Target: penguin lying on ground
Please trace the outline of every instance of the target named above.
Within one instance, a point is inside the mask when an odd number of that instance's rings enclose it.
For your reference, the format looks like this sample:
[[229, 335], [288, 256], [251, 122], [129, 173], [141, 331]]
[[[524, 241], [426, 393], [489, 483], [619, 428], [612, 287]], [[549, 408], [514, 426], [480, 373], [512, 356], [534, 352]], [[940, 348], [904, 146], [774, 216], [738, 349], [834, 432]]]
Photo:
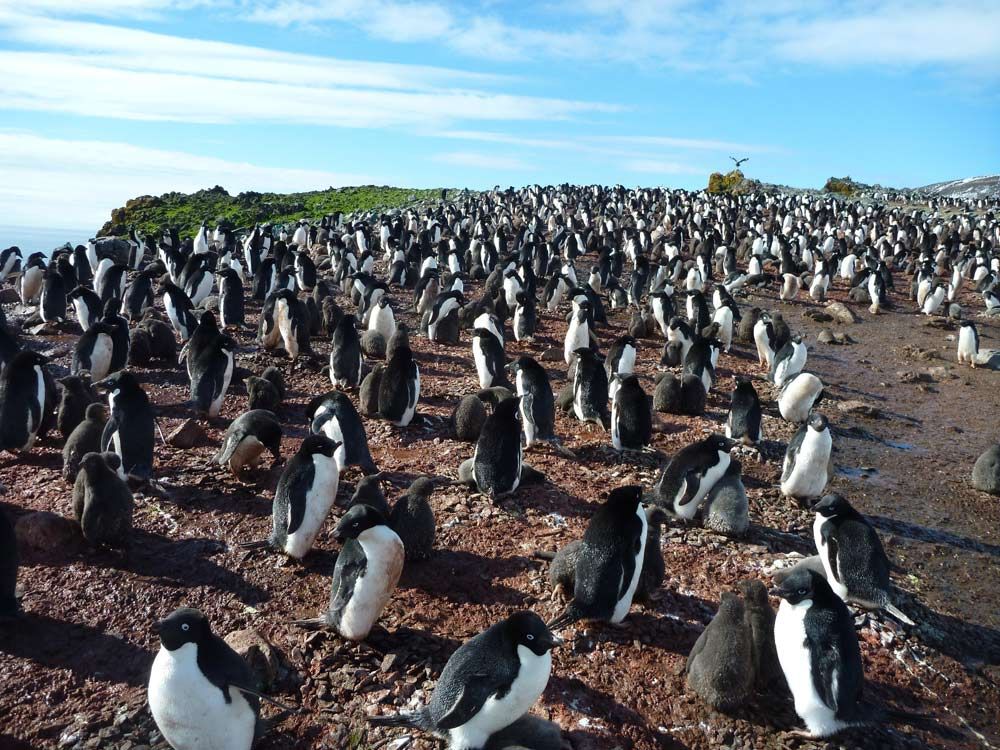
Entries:
[[854, 603], [864, 608], [884, 610], [907, 625], [916, 624], [891, 602], [890, 563], [877, 533], [867, 520], [851, 506], [849, 502], [837, 493], [825, 496], [811, 508], [816, 514], [813, 528], [814, 540], [824, 568], [827, 580], [834, 592], [844, 601]]
[[81, 528], [84, 537], [91, 545], [121, 548], [127, 546], [132, 531], [134, 503], [132, 494], [124, 480], [119, 476], [120, 458], [115, 454], [89, 453], [83, 456], [73, 490], [73, 513]]
[[493, 735], [509, 727], [525, 714], [544, 692], [551, 669], [551, 649], [561, 643], [538, 616], [530, 612], [518, 612], [471, 639], [457, 649], [448, 660], [428, 704], [414, 713], [368, 717], [373, 726], [407, 727], [426, 731], [448, 741], [448, 750], [467, 750], [484, 747]]
[[335, 528], [335, 538], [344, 545], [338, 556], [334, 572], [328, 609], [320, 618], [295, 622], [299, 627], [330, 627], [347, 640], [360, 641], [365, 639], [392, 595], [402, 571], [405, 553], [402, 541], [388, 525], [388, 519], [378, 510], [366, 504], [359, 504], [349, 508]]
[[282, 435], [282, 427], [273, 413], [267, 410], [256, 409], [245, 412], [235, 419], [228, 427], [219, 450], [213, 460], [220, 465], [227, 466], [236, 478], [243, 482], [246, 469], [256, 466], [264, 450], [270, 450], [276, 462], [280, 460], [280, 447]]

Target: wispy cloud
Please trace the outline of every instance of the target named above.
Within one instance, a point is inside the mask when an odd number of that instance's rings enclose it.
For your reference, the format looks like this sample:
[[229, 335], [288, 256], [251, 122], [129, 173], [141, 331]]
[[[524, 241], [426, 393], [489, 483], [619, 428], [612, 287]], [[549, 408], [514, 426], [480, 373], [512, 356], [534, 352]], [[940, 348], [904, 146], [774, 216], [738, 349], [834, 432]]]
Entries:
[[697, 167], [684, 163], [651, 159], [634, 159], [625, 163], [624, 167], [627, 171], [648, 174], [681, 175], [705, 175], [710, 171], [702, 167]]
[[527, 172], [531, 170], [531, 165], [522, 159], [500, 155], [471, 152], [448, 152], [434, 155], [433, 160], [437, 162], [476, 169], [515, 171]]
[[188, 192], [220, 184], [233, 194], [249, 190], [284, 192], [380, 182], [369, 175], [265, 166], [174, 151], [138, 147], [127, 143], [49, 138], [22, 132], [0, 131], [0, 171], [5, 177], [0, 183], [0, 214], [23, 225], [87, 226], [96, 228], [110, 216], [110, 209], [137, 195], [162, 193], [175, 190]]

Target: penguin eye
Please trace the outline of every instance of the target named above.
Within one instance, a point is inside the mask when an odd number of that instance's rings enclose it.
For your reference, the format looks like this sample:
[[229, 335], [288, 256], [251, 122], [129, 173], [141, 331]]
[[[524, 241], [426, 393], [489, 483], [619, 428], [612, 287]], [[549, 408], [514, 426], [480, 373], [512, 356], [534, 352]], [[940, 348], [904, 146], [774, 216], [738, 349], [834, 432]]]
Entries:
[[529, 634], [526, 636], [527, 640], [532, 641], [534, 640], [534, 636], [533, 634]]
[[190, 627], [189, 624], [185, 623], [184, 622], [181, 626], [181, 629], [184, 631], [189, 631]]
[[808, 594], [808, 589], [802, 588], [803, 589], [799, 589], [798, 594], [803, 596], [807, 594]]

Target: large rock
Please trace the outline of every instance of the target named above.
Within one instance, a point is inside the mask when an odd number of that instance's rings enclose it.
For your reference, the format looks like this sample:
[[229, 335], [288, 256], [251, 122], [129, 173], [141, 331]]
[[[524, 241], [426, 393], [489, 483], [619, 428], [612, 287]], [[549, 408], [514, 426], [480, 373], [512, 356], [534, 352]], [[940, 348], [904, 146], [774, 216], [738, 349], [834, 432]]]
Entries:
[[82, 538], [79, 526], [72, 520], [48, 511], [39, 511], [23, 515], [16, 523], [15, 530], [19, 551], [23, 557], [30, 558], [39, 555], [45, 556], [62, 555], [74, 552], [81, 546]]
[[281, 664], [281, 653], [258, 631], [252, 628], [234, 631], [225, 636], [226, 643], [245, 659], [253, 672], [261, 688], [266, 691], [271, 687], [277, 678]]
[[852, 310], [841, 302], [831, 302], [825, 309], [826, 313], [839, 322], [845, 324], [852, 324], [858, 322], [858, 318]]
[[977, 460], [972, 471], [972, 485], [975, 489], [996, 495], [1000, 495], [1000, 444], [988, 448]]

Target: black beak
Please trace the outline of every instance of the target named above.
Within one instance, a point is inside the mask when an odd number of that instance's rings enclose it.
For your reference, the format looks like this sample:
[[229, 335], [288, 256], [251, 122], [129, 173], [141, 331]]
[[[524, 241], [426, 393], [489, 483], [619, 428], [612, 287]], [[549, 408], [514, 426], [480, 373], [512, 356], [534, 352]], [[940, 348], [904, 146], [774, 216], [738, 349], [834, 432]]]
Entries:
[[162, 621], [155, 621], [151, 626], [154, 633], [159, 634], [161, 633], [163, 626]]
[[545, 644], [549, 650], [561, 646], [566, 642], [563, 638], [559, 636], [554, 633], [550, 633], [548, 639]]

